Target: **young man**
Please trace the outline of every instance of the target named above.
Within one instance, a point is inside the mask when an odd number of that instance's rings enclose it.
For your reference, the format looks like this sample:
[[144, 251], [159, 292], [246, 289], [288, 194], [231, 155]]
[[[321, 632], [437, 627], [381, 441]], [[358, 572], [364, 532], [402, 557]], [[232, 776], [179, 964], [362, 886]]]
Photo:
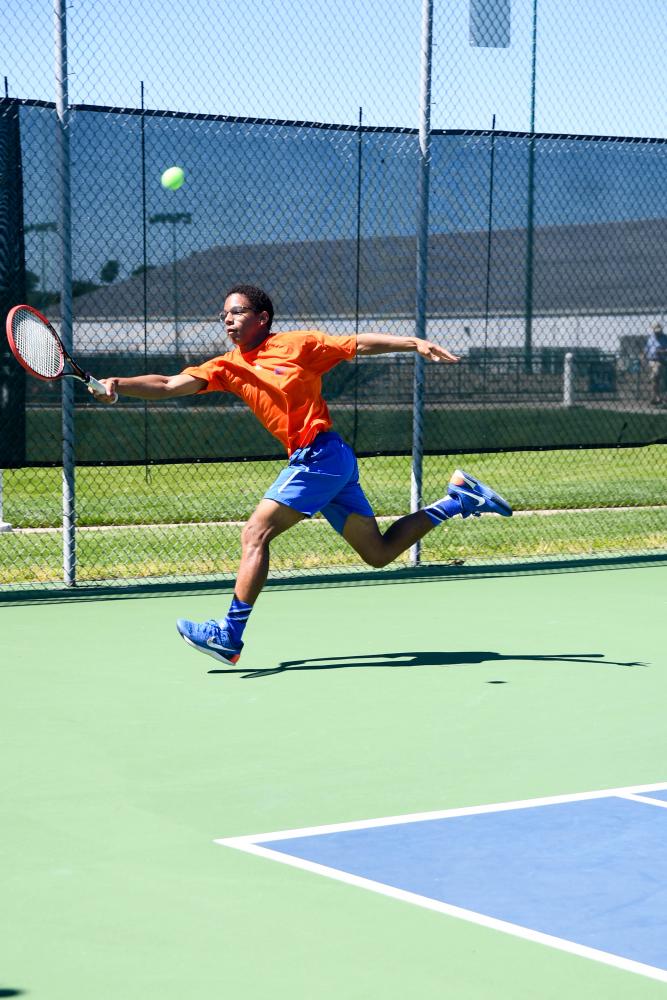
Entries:
[[112, 404], [119, 395], [152, 400], [172, 398], [207, 391], [230, 391], [244, 400], [260, 421], [286, 448], [290, 461], [266, 493], [243, 529], [241, 561], [231, 605], [226, 618], [200, 624], [181, 619], [177, 623], [178, 632], [191, 646], [229, 665], [237, 663], [243, 646], [242, 633], [268, 575], [270, 541], [305, 518], [320, 512], [365, 562], [374, 567], [385, 566], [439, 524], [454, 516], [477, 516], [488, 512], [512, 516], [509, 503], [474, 477], [457, 470], [452, 476], [446, 495], [432, 505], [396, 520], [383, 535], [359, 482], [355, 453], [333, 430], [329, 412], [321, 394], [321, 376], [339, 362], [359, 356], [411, 350], [434, 362], [456, 363], [459, 359], [443, 348], [426, 340], [375, 333], [333, 337], [312, 329], [272, 334], [273, 306], [268, 294], [253, 285], [234, 285], [227, 294], [220, 318], [234, 347], [230, 352], [173, 376], [156, 375], [103, 379], [108, 395], [95, 398]]

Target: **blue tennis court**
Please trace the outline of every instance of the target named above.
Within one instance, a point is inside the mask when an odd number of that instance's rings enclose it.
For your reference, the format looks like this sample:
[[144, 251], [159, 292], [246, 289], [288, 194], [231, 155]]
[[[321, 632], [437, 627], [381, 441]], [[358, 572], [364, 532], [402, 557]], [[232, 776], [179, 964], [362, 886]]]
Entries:
[[228, 846], [236, 847], [395, 897], [658, 979], [667, 981], [667, 784], [662, 784], [401, 817], [219, 841]]

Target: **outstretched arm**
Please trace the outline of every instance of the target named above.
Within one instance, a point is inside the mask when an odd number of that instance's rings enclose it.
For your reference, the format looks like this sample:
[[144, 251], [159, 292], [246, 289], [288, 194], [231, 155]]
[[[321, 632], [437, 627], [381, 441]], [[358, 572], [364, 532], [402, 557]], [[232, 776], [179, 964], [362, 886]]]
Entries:
[[103, 396], [93, 392], [96, 401], [108, 404], [115, 402], [118, 395], [149, 400], [161, 400], [194, 394], [207, 385], [206, 381], [186, 373], [180, 373], [173, 376], [150, 374], [127, 378], [108, 378], [100, 380], [107, 390], [107, 395]]
[[363, 333], [357, 335], [357, 355], [373, 355], [400, 352], [415, 352], [430, 360], [437, 362], [455, 363], [459, 361], [458, 357], [439, 345], [427, 340], [414, 337], [404, 337], [386, 334], [374, 333]]

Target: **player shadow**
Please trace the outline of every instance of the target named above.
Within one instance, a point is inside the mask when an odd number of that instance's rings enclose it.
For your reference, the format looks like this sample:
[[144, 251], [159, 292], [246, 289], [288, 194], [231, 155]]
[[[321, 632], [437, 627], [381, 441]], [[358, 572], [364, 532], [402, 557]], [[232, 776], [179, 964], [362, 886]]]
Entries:
[[[623, 667], [646, 667], [646, 663], [635, 661], [622, 662], [606, 660], [604, 653], [569, 653], [545, 655], [539, 654], [520, 655], [514, 654], [503, 654], [493, 651], [415, 651], [411, 652], [400, 652], [286, 660], [274, 667], [254, 669], [223, 668], [209, 670], [210, 674], [239, 674], [244, 679], [264, 677], [292, 671], [344, 669], [395, 668], [411, 668], [431, 666], [449, 667], [471, 664], [512, 662], [517, 661], [563, 663], [584, 663]], [[488, 683], [504, 683], [502, 680]]]

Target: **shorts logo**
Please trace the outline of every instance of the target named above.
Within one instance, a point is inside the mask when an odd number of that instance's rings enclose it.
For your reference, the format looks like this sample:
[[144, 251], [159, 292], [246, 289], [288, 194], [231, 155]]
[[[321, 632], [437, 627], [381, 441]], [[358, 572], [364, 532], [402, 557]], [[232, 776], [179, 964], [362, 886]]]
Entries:
[[279, 367], [274, 367], [273, 372], [277, 375], [281, 375], [285, 373], [286, 369], [283, 367], [277, 366]]
[[292, 474], [288, 476], [284, 483], [279, 487], [278, 492], [281, 493], [298, 474], [299, 476], [299, 469], [296, 469]]

